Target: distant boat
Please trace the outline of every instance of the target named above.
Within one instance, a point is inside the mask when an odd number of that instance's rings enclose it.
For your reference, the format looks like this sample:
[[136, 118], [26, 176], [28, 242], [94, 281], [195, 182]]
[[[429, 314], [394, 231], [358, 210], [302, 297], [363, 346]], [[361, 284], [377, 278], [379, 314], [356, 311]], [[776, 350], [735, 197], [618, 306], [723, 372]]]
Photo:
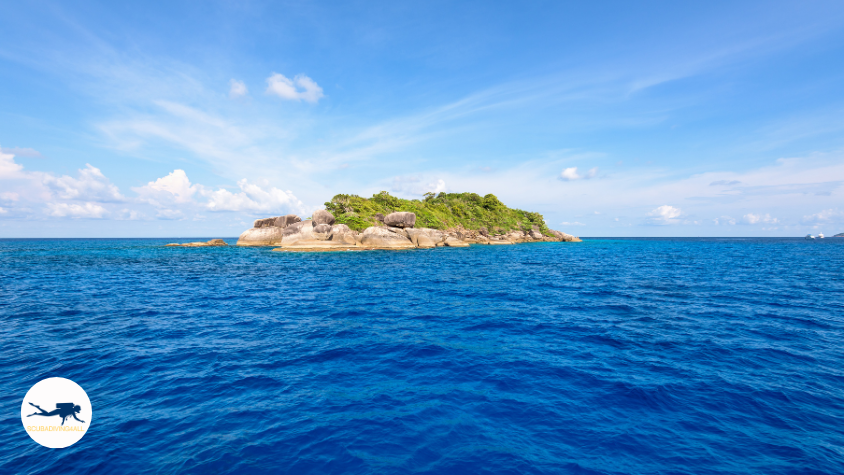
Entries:
[[815, 238], [816, 237], [810, 234], [809, 234], [805, 236], [805, 239], [808, 240], [814, 240]]
[[823, 233], [819, 233], [818, 237], [819, 239], [823, 239], [824, 237]]

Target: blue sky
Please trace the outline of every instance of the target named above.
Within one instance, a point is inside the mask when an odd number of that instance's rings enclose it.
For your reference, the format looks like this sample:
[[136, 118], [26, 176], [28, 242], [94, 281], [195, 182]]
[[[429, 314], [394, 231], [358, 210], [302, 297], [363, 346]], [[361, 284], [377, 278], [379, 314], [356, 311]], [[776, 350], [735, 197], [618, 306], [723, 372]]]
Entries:
[[842, 2], [379, 2], [171, 2], [4, 2], [0, 13], [0, 237], [236, 236], [258, 218], [295, 212], [305, 217], [338, 192], [368, 196], [383, 189], [410, 199], [429, 191], [493, 193], [510, 206], [541, 212], [551, 228], [583, 236], [789, 236], [844, 232], [844, 10]]

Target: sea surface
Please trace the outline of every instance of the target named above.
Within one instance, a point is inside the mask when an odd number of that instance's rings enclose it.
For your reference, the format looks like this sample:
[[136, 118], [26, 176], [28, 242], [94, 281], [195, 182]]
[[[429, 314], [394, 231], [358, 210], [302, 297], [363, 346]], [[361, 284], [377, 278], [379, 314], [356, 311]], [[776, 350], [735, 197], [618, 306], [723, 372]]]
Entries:
[[[579, 243], [548, 243], [427, 250], [318, 253], [273, 252], [267, 248], [164, 248], [173, 239], [0, 240], [0, 474], [210, 473], [381, 474], [844, 474], [844, 239], [593, 239]], [[81, 441], [66, 449], [45, 449], [31, 440], [22, 426], [19, 412], [24, 395], [36, 381], [57, 376], [72, 379], [86, 390], [93, 405], [93, 424]]]

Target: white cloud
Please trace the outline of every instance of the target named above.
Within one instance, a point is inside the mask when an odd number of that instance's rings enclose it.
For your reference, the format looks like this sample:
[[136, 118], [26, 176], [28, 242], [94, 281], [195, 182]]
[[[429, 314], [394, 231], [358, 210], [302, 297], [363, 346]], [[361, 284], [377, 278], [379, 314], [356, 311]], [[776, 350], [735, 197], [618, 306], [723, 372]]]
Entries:
[[560, 175], [560, 179], [564, 181], [573, 181], [583, 179], [590, 179], [596, 176], [598, 169], [597, 167], [593, 168], [588, 171], [583, 175], [579, 174], [577, 167], [571, 167], [563, 170]]
[[7, 214], [8, 212], [7, 210], [1, 207], [0, 208], [0, 214]]
[[752, 225], [761, 223], [768, 224], [776, 224], [780, 221], [776, 218], [772, 218], [769, 214], [765, 214], [765, 215], [749, 213], [749, 214], [744, 215], [742, 219], [743, 223]]
[[680, 209], [669, 205], [663, 205], [651, 211], [648, 215], [653, 217], [649, 221], [653, 224], [671, 224], [675, 223], [677, 218], [682, 214]]
[[268, 85], [266, 93], [276, 95], [282, 99], [308, 102], [315, 103], [324, 96], [322, 88], [314, 81], [306, 75], [299, 74], [292, 80], [283, 75], [278, 73], [273, 73], [267, 80]]
[[802, 222], [805, 224], [813, 224], [844, 223], [844, 212], [834, 209], [827, 209], [814, 214], [803, 216]]
[[717, 225], [735, 225], [737, 221], [729, 216], [722, 216], [719, 218], [717, 218], [713, 220], [714, 224]]
[[105, 208], [96, 204], [88, 202], [83, 204], [53, 203], [47, 203], [48, 211], [50, 216], [59, 217], [86, 218], [101, 218], [108, 212]]
[[140, 195], [142, 200], [159, 207], [164, 206], [164, 203], [188, 203], [192, 201], [192, 197], [201, 187], [198, 185], [192, 185], [184, 170], [176, 169], [166, 176], [149, 183], [141, 187], [132, 189]]
[[231, 79], [230, 82], [230, 89], [229, 94], [230, 98], [237, 98], [242, 97], [248, 94], [248, 89], [244, 82], [239, 80]]
[[447, 190], [446, 184], [444, 180], [440, 179], [435, 183], [436, 184], [430, 183], [428, 185], [429, 191], [434, 193], [437, 194], [441, 192], [446, 192]]
[[5, 152], [9, 149], [3, 149], [0, 152], [0, 179], [10, 179], [19, 178], [23, 169], [22, 165], [15, 163], [14, 158], [14, 154]]
[[52, 192], [62, 199], [104, 202], [113, 202], [122, 201], [126, 199], [119, 193], [119, 189], [108, 180], [99, 169], [87, 163], [86, 168], [79, 170], [79, 177], [75, 178], [65, 175], [57, 177], [50, 174], [42, 174], [42, 181]]
[[249, 183], [245, 178], [237, 182], [241, 192], [233, 193], [224, 189], [213, 191], [203, 191], [203, 195], [208, 197], [207, 208], [212, 211], [245, 211], [268, 212], [280, 214], [294, 211], [301, 212], [303, 205], [290, 190], [286, 191], [273, 187], [265, 189], [255, 184]]
[[579, 222], [561, 222], [560, 225], [575, 226], [584, 226], [584, 224]]

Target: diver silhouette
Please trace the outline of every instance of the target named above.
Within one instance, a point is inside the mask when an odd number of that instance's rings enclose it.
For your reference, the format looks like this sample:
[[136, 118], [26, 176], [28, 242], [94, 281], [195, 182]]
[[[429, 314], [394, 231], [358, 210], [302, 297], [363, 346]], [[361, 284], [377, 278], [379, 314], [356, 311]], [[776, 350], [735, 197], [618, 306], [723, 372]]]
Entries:
[[45, 417], [58, 415], [62, 417], [62, 427], [65, 421], [68, 417], [72, 417], [83, 424], [85, 422], [81, 420], [75, 415], [81, 411], [81, 406], [70, 403], [57, 403], [55, 410], [48, 412], [33, 403], [28, 403], [40, 411], [29, 415], [26, 417], [37, 416], [45, 416]]

